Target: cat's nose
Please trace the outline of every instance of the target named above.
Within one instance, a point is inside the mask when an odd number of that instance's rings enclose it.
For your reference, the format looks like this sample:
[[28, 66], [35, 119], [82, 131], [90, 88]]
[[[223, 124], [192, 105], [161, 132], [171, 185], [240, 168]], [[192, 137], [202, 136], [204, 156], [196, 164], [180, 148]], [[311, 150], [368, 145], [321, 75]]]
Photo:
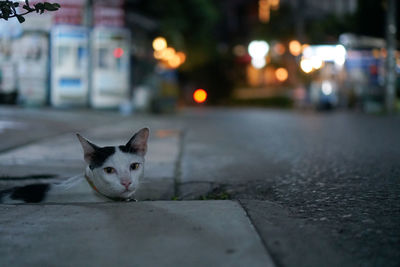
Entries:
[[131, 181], [127, 180], [121, 180], [120, 182], [127, 190], [128, 188], [132, 183]]

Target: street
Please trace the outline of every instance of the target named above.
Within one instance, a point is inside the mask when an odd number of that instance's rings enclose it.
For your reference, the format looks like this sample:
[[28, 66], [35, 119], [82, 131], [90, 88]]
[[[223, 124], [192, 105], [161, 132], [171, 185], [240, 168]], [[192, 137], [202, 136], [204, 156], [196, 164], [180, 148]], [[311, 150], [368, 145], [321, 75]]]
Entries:
[[28, 183], [38, 179], [53, 181], [64, 179], [79, 173], [83, 165], [81, 152], [74, 134], [79, 132], [89, 139], [104, 144], [126, 140], [135, 131], [144, 126], [150, 127], [149, 162], [145, 172], [150, 181], [145, 185], [149, 192], [142, 200], [218, 200], [229, 199], [238, 201], [244, 209], [266, 249], [277, 266], [398, 266], [400, 262], [400, 143], [400, 117], [372, 115], [343, 111], [320, 113], [309, 111], [300, 111], [248, 108], [207, 108], [185, 109], [176, 114], [158, 115], [134, 114], [130, 116], [122, 116], [115, 112], [80, 110], [36, 110], [1, 107], [0, 112], [0, 188]]

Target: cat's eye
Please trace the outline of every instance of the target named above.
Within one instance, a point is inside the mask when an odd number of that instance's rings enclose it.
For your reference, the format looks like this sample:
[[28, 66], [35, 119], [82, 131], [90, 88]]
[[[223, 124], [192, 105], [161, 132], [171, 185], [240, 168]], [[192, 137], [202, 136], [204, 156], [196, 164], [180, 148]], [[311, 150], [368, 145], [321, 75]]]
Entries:
[[115, 173], [115, 169], [111, 167], [105, 167], [103, 170], [108, 174], [110, 174]]
[[133, 163], [130, 165], [130, 169], [133, 170], [137, 170], [139, 168], [140, 164], [141, 163]]

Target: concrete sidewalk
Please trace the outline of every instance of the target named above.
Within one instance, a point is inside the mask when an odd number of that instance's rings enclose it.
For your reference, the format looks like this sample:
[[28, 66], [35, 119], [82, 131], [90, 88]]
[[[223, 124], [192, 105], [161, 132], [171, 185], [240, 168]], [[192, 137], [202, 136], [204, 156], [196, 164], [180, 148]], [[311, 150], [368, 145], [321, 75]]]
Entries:
[[0, 265], [5, 266], [175, 266], [275, 266], [241, 206], [237, 202], [229, 201], [146, 201], [148, 202], [65, 205], [61, 204], [47, 205], [0, 205]]

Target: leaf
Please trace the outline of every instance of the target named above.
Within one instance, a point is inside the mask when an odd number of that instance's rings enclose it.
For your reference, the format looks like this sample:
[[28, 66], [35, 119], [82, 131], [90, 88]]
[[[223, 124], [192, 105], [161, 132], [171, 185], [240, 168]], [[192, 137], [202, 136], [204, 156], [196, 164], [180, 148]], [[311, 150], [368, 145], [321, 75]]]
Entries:
[[60, 6], [56, 3], [54, 4], [48, 3], [50, 2], [45, 2], [44, 5], [44, 9], [50, 11], [57, 11], [59, 7]]
[[7, 6], [2, 6], [1, 9], [2, 14], [3, 18], [3, 19], [8, 20], [9, 16], [11, 12], [10, 8]]
[[43, 9], [44, 8], [44, 4], [42, 3], [36, 3], [38, 4], [34, 4], [35, 9]]
[[31, 12], [35, 10], [36, 9], [29, 7], [31, 6], [23, 5], [23, 8], [28, 11]]
[[20, 23], [23, 23], [25, 20], [25, 18], [21, 15], [16, 15], [17, 18]]
[[38, 3], [34, 5], [36, 12], [39, 13], [40, 11], [40, 14], [43, 14], [44, 10], [44, 4], [42, 3]]
[[19, 5], [19, 3], [17, 2], [15, 2], [13, 3], [14, 7], [18, 7]]

